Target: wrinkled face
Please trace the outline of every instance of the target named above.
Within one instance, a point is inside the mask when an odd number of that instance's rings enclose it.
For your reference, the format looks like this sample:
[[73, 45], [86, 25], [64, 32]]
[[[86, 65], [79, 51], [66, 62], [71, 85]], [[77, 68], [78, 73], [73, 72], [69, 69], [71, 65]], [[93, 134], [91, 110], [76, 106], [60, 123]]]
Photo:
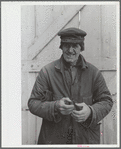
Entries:
[[62, 48], [63, 54], [63, 58], [64, 56], [65, 61], [71, 64], [72, 64], [78, 60], [79, 55], [81, 51], [81, 48], [79, 44], [72, 43], [74, 44], [68, 43], [63, 43]]

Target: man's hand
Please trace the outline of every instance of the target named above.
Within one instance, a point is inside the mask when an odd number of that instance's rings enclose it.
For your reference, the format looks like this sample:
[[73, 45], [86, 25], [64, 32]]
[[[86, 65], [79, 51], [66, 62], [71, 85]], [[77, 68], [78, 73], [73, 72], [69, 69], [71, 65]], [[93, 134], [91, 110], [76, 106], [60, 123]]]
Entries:
[[73, 105], [71, 100], [69, 98], [65, 97], [63, 98], [58, 101], [56, 101], [56, 106], [58, 110], [59, 110], [61, 114], [66, 115], [67, 115], [71, 114], [74, 108], [74, 105]]
[[91, 113], [91, 109], [84, 103], [75, 103], [76, 105], [77, 106], [81, 108], [82, 107], [83, 107], [82, 110], [78, 111], [77, 110], [73, 110], [72, 115], [72, 116], [75, 120], [75, 121], [79, 122], [83, 122], [88, 118]]

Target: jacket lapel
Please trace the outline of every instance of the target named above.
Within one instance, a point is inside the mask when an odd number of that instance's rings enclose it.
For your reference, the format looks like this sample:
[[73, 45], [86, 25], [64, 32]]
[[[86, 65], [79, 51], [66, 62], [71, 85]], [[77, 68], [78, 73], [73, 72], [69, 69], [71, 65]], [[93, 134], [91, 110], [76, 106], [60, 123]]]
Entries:
[[65, 88], [69, 97], [70, 98], [71, 98], [71, 94], [68, 87], [66, 80], [65, 81], [66, 78], [64, 74], [64, 66], [62, 60], [62, 56], [60, 59], [56, 61], [55, 67], [56, 71], [60, 72], [62, 75], [63, 80]]

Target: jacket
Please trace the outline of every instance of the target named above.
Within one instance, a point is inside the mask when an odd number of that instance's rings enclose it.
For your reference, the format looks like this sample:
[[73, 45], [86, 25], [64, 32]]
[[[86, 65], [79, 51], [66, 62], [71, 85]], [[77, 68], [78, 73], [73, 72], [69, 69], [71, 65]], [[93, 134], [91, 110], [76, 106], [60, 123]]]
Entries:
[[[80, 55], [82, 65], [78, 69], [77, 76], [74, 82], [69, 89], [68, 85], [67, 85], [64, 73], [64, 65], [62, 61], [62, 57], [59, 59], [43, 67], [40, 71], [34, 85], [30, 98], [28, 102], [28, 106], [31, 113], [39, 117], [43, 118], [42, 124], [38, 140], [38, 144], [66, 144], [68, 137], [69, 139], [68, 133], [68, 129], [71, 123], [73, 129], [72, 144], [100, 144], [100, 122], [110, 111], [112, 107], [113, 103], [110, 92], [107, 87], [104, 79], [100, 71], [96, 67], [89, 63], [85, 61], [82, 55]], [[55, 110], [55, 100], [59, 100], [64, 97], [68, 97], [78, 103], [84, 102], [91, 108], [92, 114], [90, 122], [83, 122], [79, 123], [74, 120], [71, 115], [63, 115]]]

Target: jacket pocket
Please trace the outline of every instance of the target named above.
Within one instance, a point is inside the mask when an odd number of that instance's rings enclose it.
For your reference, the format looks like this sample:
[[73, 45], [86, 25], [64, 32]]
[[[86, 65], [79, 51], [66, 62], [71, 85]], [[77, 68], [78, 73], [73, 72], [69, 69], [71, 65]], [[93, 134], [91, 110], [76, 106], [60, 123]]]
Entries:
[[88, 105], [92, 105], [93, 104], [92, 95], [88, 96], [83, 96], [82, 99], [83, 97], [83, 102], [87, 104]]
[[89, 144], [100, 144], [100, 124], [97, 124], [95, 128], [89, 128], [88, 130], [89, 132], [88, 131], [89, 137]]

